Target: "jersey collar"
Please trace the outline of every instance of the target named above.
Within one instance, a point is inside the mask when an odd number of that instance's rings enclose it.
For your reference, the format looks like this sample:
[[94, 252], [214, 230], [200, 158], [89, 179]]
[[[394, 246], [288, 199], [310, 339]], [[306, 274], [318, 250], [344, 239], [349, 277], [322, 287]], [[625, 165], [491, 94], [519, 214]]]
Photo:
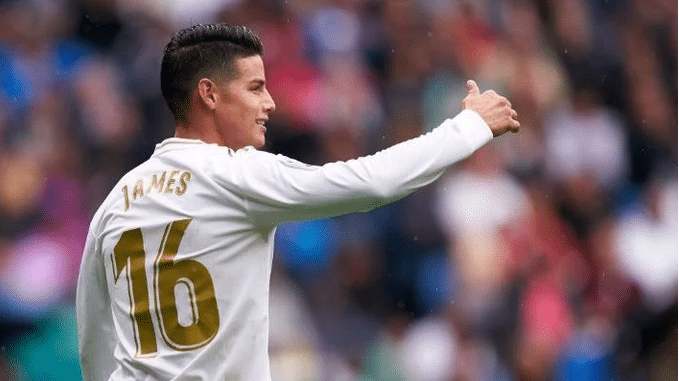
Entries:
[[155, 152], [162, 152], [170, 150], [187, 148], [189, 147], [202, 145], [209, 146], [217, 146], [217, 143], [207, 143], [202, 141], [198, 139], [191, 139], [175, 137], [170, 137], [155, 145]]

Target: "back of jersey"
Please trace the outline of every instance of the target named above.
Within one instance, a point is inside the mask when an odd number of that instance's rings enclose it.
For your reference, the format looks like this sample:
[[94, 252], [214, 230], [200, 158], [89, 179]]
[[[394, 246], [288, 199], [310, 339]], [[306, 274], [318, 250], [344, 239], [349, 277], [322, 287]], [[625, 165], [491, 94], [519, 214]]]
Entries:
[[[86, 379], [99, 380], [269, 380], [268, 350], [268, 294], [273, 248], [274, 225], [289, 221], [318, 218], [371, 209], [398, 199], [436, 180], [448, 166], [469, 155], [492, 138], [492, 131], [476, 112], [465, 110], [429, 133], [365, 157], [316, 167], [248, 148], [236, 151], [194, 140], [171, 138], [158, 145], [152, 157], [121, 179], [93, 219], [81, 267], [76, 302], [81, 360]], [[110, 364], [114, 351], [116, 364]]]
[[95, 216], [91, 230], [95, 244], [93, 253], [86, 250], [85, 256], [100, 256], [110, 299], [117, 343], [115, 350], [116, 368], [110, 380], [195, 380], [218, 379], [268, 380], [268, 293], [274, 229], [255, 226], [248, 217], [245, 200], [238, 190], [238, 181], [233, 174], [243, 170], [233, 168], [235, 153], [227, 148], [183, 139], [171, 138], [158, 145], [152, 157], [121, 179]]

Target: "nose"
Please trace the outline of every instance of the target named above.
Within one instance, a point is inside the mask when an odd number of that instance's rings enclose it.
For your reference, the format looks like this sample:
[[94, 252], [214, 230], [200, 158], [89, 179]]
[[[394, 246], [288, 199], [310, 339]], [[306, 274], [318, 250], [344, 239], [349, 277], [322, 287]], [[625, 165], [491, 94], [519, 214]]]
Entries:
[[264, 90], [266, 91], [266, 95], [264, 105], [265, 111], [269, 114], [273, 113], [275, 111], [276, 107], [275, 103], [272, 97], [268, 91], [269, 90]]

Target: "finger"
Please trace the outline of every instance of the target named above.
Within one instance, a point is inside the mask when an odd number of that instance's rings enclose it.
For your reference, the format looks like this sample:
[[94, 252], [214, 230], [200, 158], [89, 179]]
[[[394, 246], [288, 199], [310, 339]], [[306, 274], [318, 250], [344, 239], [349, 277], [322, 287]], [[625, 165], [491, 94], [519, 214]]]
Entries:
[[520, 132], [519, 131], [520, 127], [520, 123], [517, 121], [515, 120], [514, 119], [509, 127], [509, 130], [514, 133]]
[[470, 79], [470, 80], [467, 81], [467, 90], [469, 95], [480, 95], [480, 92], [478, 86], [475, 81]]

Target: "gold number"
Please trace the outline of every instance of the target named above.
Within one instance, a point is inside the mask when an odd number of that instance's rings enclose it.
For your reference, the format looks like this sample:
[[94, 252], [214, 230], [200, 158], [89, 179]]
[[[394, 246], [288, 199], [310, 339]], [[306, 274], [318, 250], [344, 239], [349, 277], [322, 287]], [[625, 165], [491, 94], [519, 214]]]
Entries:
[[140, 228], [124, 231], [115, 247], [113, 258], [114, 279], [116, 283], [123, 269], [127, 267], [127, 278], [130, 307], [130, 315], [133, 321], [133, 332], [137, 349], [137, 357], [157, 352], [156, 340], [150, 313], [147, 280], [145, 269], [145, 256], [143, 238]]
[[[219, 323], [218, 311], [212, 279], [206, 267], [194, 260], [187, 259], [178, 261], [174, 260], [180, 242], [191, 219], [186, 219], [173, 222], [167, 226], [154, 266], [154, 287], [156, 295], [156, 310], [164, 339], [167, 345], [178, 350], [191, 350], [202, 346], [210, 342], [217, 332]], [[192, 310], [193, 320], [192, 324], [187, 326], [180, 326], [174, 291], [178, 283], [185, 284], [189, 290], [190, 305]]]
[[[178, 248], [191, 219], [185, 219], [172, 222], [166, 226], [162, 241], [154, 265], [154, 280], [153, 284], [156, 312], [163, 338], [167, 345], [176, 350], [186, 351], [198, 348], [210, 342], [217, 333], [219, 326], [219, 317], [213, 282], [209, 272], [205, 266], [194, 260], [175, 260]], [[123, 232], [115, 247], [112, 257], [114, 280], [116, 284], [123, 270], [127, 267], [127, 279], [131, 318], [138, 357], [151, 356], [157, 352], [157, 343], [151, 315], [145, 264], [145, 251], [141, 229], [137, 228]], [[177, 284], [184, 284], [189, 291], [190, 305], [193, 318], [191, 324], [185, 326], [180, 324], [177, 309], [177, 304], [174, 291]]]

